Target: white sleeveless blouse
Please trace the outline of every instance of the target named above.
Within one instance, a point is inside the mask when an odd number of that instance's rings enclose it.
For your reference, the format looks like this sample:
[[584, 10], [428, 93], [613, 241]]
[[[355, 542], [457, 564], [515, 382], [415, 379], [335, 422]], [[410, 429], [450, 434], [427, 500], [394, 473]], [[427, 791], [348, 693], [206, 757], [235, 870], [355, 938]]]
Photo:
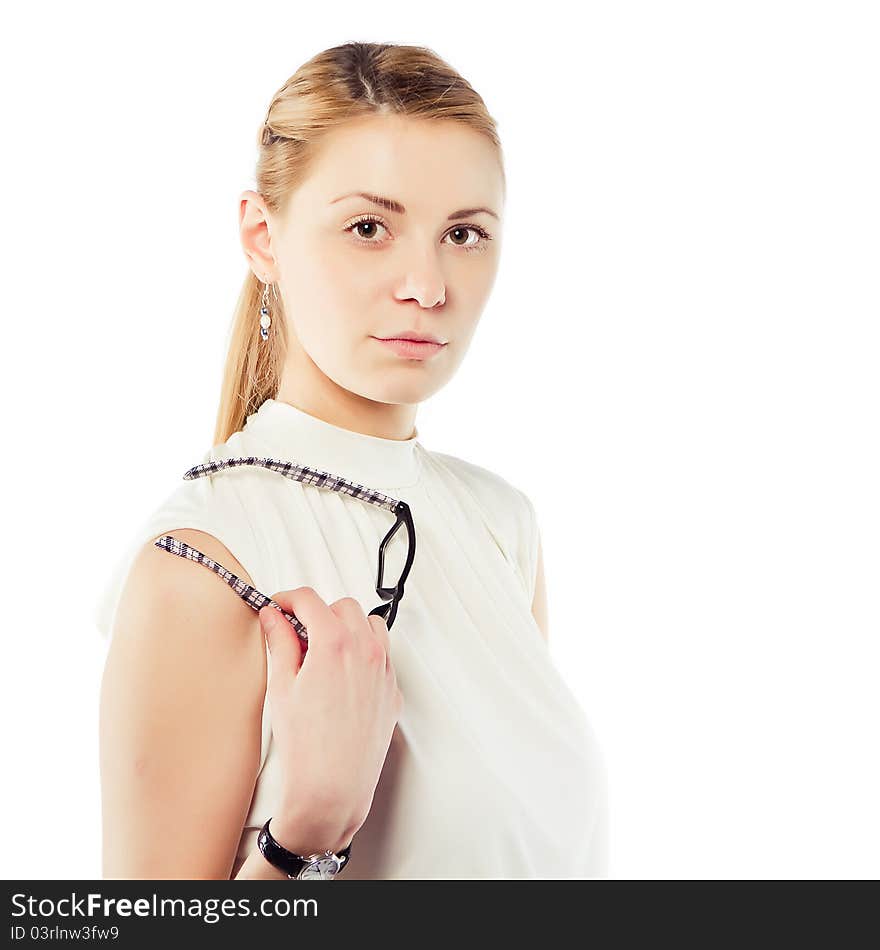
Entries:
[[[390, 635], [391, 655], [404, 703], [366, 822], [354, 837], [351, 858], [341, 876], [350, 879], [580, 879], [608, 876], [607, 775], [604, 756], [585, 714], [559, 674], [531, 612], [537, 564], [538, 527], [529, 497], [496, 473], [453, 456], [425, 449], [415, 436], [407, 440], [384, 439], [337, 427], [286, 403], [269, 399], [226, 441], [189, 463], [252, 456], [293, 462], [335, 474], [408, 503], [417, 535], [415, 558]], [[379, 543], [394, 523], [394, 514], [356, 498], [300, 482], [263, 468], [242, 465], [179, 484], [142, 524], [103, 590], [95, 617], [103, 636], [111, 636], [116, 606], [135, 553], [148, 541], [177, 528], [193, 528], [212, 534], [238, 559], [263, 595], [309, 585], [329, 604], [348, 595], [358, 600], [366, 613], [381, 602], [375, 590]], [[275, 811], [281, 792], [268, 700], [264, 700], [259, 774], [232, 874], [255, 847], [258, 830]], [[405, 530], [399, 530], [388, 550], [386, 578], [394, 583], [394, 543], [405, 554]], [[237, 598], [237, 594], [217, 577], [217, 597]], [[190, 561], [180, 570], [209, 570]]]

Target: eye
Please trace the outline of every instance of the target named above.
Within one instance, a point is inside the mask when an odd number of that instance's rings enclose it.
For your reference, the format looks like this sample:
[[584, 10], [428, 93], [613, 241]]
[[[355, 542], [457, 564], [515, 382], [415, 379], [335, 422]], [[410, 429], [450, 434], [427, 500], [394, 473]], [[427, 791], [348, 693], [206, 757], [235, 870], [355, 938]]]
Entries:
[[486, 244], [493, 238], [483, 229], [475, 225], [459, 225], [448, 232], [447, 236], [450, 236], [463, 234], [467, 235], [467, 232], [472, 232], [477, 236], [477, 240], [469, 243], [458, 243], [458, 241], [452, 241], [456, 246], [463, 247], [468, 250], [475, 249], [484, 249]]
[[[468, 251], [485, 249], [488, 242], [492, 240], [492, 236], [479, 226], [472, 224], [468, 225], [459, 225], [449, 231], [444, 237], [456, 237], [451, 243]], [[375, 235], [377, 225], [387, 231], [387, 227], [379, 216], [367, 214], [359, 217], [348, 223], [343, 229], [345, 233], [354, 233], [356, 229], [359, 236], [355, 238], [357, 243], [366, 244], [379, 244], [384, 243], [369, 235]], [[471, 232], [477, 236], [477, 240], [467, 241], [467, 232]], [[465, 242], [461, 242], [457, 239], [461, 235], [465, 236]]]
[[361, 236], [359, 239], [362, 243], [379, 243], [368, 236], [364, 236], [362, 231], [359, 229], [366, 224], [368, 233], [375, 233], [375, 228], [370, 226], [379, 225], [384, 228], [385, 226], [379, 218], [369, 215], [365, 215], [348, 224], [343, 230], [350, 233], [356, 228]]

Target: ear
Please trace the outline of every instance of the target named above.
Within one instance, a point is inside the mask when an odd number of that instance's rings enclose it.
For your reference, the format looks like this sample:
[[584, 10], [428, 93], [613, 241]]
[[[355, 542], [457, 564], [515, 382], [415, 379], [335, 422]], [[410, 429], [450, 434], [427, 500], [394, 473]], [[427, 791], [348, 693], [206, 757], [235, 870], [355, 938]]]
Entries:
[[277, 265], [271, 246], [271, 231], [273, 224], [271, 216], [263, 198], [255, 191], [247, 190], [240, 196], [239, 217], [240, 237], [243, 250], [251, 268], [259, 280], [269, 283], [275, 283], [278, 279]]

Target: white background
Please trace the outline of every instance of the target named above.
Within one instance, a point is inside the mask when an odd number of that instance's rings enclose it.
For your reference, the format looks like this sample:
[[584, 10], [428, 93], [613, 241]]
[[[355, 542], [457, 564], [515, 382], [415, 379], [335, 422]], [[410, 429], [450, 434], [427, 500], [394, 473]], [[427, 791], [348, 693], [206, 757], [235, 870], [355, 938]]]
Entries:
[[5, 327], [3, 369], [6, 620], [3, 631], [4, 833], [0, 873], [5, 878], [93, 878], [101, 875], [97, 727], [99, 682], [106, 645], [91, 622], [95, 597], [132, 530], [211, 444], [228, 323], [246, 270], [237, 230], [237, 196], [252, 185], [256, 133], [274, 91], [314, 52], [352, 39], [430, 46], [475, 85], [500, 125], [509, 183], [501, 272], [470, 351], [457, 377], [418, 412], [420, 441], [495, 470], [528, 493], [538, 509], [544, 543], [553, 653], [604, 746], [611, 780], [611, 874], [619, 878], [876, 877], [880, 871], [878, 744], [878, 550], [880, 463], [878, 33], [875, 4], [845, 2], [615, 3], [544, 3], [516, 14], [503, 4], [39, 4], [6, 12], [2, 43]]

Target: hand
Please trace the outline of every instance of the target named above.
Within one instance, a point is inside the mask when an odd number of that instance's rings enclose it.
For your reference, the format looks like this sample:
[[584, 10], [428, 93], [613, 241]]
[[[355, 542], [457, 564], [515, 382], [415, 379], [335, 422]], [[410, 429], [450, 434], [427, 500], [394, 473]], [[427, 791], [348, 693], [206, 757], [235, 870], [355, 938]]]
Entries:
[[308, 647], [304, 655], [300, 639], [291, 625], [275, 607], [263, 607], [258, 614], [270, 650], [272, 670], [268, 685], [274, 741], [278, 749], [283, 777], [281, 805], [270, 826], [273, 836], [287, 849], [299, 854], [345, 847], [366, 819], [403, 702], [391, 660], [388, 628], [382, 617], [366, 615], [355, 598], [345, 597], [328, 606], [311, 587], [302, 587], [272, 595], [274, 602], [298, 617], [308, 630]]

